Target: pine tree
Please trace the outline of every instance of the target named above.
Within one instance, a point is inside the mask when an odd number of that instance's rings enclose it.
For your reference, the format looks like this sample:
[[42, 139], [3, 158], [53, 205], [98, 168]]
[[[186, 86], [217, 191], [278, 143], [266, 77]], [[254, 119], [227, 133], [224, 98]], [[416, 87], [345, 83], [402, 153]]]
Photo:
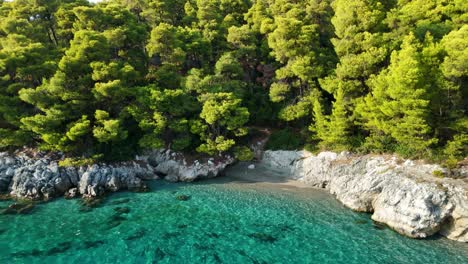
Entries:
[[343, 91], [340, 87], [337, 92], [331, 115], [329, 119], [328, 132], [329, 133], [322, 138], [324, 144], [328, 146], [335, 150], [350, 150], [350, 129], [351, 123], [347, 112], [346, 105], [345, 96]]
[[[405, 38], [400, 51], [392, 53], [391, 63], [387, 70], [383, 71], [377, 76], [370, 80], [370, 84], [372, 91], [359, 106], [357, 110], [362, 116], [365, 127], [371, 131], [371, 136], [384, 135], [391, 137], [398, 144], [395, 150], [405, 155], [418, 155], [422, 154], [428, 150], [430, 146], [437, 142], [437, 139], [433, 138], [431, 128], [429, 125], [429, 91], [430, 86], [427, 82], [425, 69], [422, 64], [420, 51], [421, 45], [412, 34]], [[372, 141], [374, 139], [369, 137], [368, 141]]]
[[198, 134], [203, 143], [197, 148], [197, 151], [206, 153], [211, 155], [228, 151], [236, 144], [235, 138], [238, 137], [245, 136], [248, 131], [244, 126], [249, 119], [249, 113], [247, 108], [241, 106], [241, 100], [236, 98], [232, 93], [209, 93], [201, 96], [199, 99], [204, 105], [200, 114], [200, 120], [193, 121], [191, 127], [192, 133]]

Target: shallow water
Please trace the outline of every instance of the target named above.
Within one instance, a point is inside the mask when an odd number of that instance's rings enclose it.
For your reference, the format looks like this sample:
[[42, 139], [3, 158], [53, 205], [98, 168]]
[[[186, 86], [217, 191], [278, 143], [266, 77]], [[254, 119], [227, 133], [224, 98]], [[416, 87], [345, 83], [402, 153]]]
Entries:
[[[227, 179], [218, 179], [194, 184], [173, 184], [160, 181], [151, 183], [151, 193], [117, 193], [109, 196], [100, 206], [89, 211], [83, 210], [79, 200], [58, 199], [51, 202], [38, 205], [30, 215], [0, 215], [0, 263], [360, 263], [468, 263], [468, 245], [441, 238], [426, 240], [415, 240], [403, 237], [390, 230], [374, 225], [367, 214], [355, 213], [345, 208], [327, 194], [319, 190], [297, 188], [276, 184], [244, 183]], [[6, 207], [10, 202], [2, 201], [0, 207]], [[177, 200], [178, 196], [189, 200]]]

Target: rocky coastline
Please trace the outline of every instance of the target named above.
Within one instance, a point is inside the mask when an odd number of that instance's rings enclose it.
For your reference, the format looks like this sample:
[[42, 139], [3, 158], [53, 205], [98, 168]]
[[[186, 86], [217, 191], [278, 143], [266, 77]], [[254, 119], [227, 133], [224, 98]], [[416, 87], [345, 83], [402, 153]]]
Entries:
[[[316, 155], [306, 151], [264, 151], [259, 166], [280, 172], [289, 179], [301, 182], [309, 186], [326, 189], [346, 206], [355, 211], [371, 213], [374, 221], [385, 224], [399, 233], [414, 238], [423, 238], [438, 234], [459, 242], [468, 242], [468, 170], [466, 166], [450, 172], [440, 166], [414, 161], [400, 159], [394, 156], [382, 155], [355, 155], [348, 153], [323, 152]], [[32, 200], [48, 200], [55, 197], [78, 198], [90, 199], [102, 196], [106, 193], [122, 190], [143, 191], [147, 189], [145, 181], [159, 179], [175, 182], [190, 182], [200, 179], [218, 177], [230, 165], [235, 163], [235, 159], [228, 155], [210, 158], [203, 158], [188, 160], [183, 154], [169, 150], [155, 150], [136, 157], [134, 161], [111, 164], [104, 163], [77, 167], [60, 167], [59, 162], [64, 156], [43, 152], [19, 151], [14, 153], [0, 152], [0, 194], [7, 194], [10, 198]], [[28, 209], [30, 207], [19, 206], [17, 211]], [[257, 169], [252, 164], [248, 169]]]
[[414, 238], [425, 238], [438, 233], [450, 239], [462, 242], [468, 242], [468, 171], [466, 167], [450, 172], [438, 165], [426, 164], [422, 162], [400, 159], [394, 156], [376, 155], [353, 155], [349, 153], [344, 153], [323, 152], [316, 155], [306, 151], [266, 151], [263, 156], [262, 165], [275, 170], [281, 171], [283, 175], [311, 186], [326, 189], [342, 203], [351, 209], [357, 211], [371, 213], [374, 221], [385, 224], [401, 234]]
[[0, 152], [0, 192], [17, 199], [46, 200], [56, 197], [64, 196], [68, 198], [72, 198], [80, 196], [84, 198], [90, 198], [102, 196], [107, 192], [113, 192], [121, 190], [145, 191], [146, 187], [145, 180], [150, 180], [163, 178], [169, 181], [182, 181], [189, 182], [204, 178], [210, 178], [218, 176], [226, 167], [234, 162], [234, 158], [228, 155], [216, 158], [208, 158], [187, 162], [181, 153], [174, 152], [170, 150], [155, 150], [136, 157], [134, 161], [111, 164], [104, 163], [77, 167], [59, 167], [59, 161], [63, 159], [63, 155], [41, 152], [21, 151], [14, 153]]

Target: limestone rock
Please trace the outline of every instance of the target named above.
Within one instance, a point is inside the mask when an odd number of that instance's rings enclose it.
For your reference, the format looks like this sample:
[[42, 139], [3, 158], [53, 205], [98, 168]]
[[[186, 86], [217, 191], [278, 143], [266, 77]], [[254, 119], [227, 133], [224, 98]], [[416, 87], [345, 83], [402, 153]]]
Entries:
[[[314, 155], [305, 151], [266, 151], [263, 157], [262, 164], [272, 169], [282, 171], [291, 178], [301, 181], [311, 186], [325, 188], [347, 207], [357, 211], [373, 213], [372, 219], [385, 224], [400, 233], [410, 237], [419, 238], [427, 237], [439, 232], [450, 239], [464, 242], [468, 242], [468, 185], [461, 179], [441, 179], [433, 176], [434, 171], [446, 171], [439, 166], [409, 160], [403, 161], [393, 156], [373, 155], [357, 156], [344, 152], [339, 154], [331, 152], [324, 152]], [[462, 168], [458, 170], [462, 172], [466, 169]]]
[[193, 181], [198, 179], [216, 177], [229, 165], [235, 161], [233, 157], [227, 156], [216, 158], [206, 158], [191, 163], [187, 162], [184, 156], [180, 153], [169, 150], [154, 150], [149, 155], [136, 157], [135, 161], [112, 164], [96, 164], [88, 166], [74, 167], [59, 167], [58, 161], [64, 157], [60, 154], [36, 152], [0, 153], [0, 192], [8, 192], [14, 197], [32, 199], [47, 199], [63, 195], [70, 198], [79, 195], [85, 198], [97, 197], [109, 192], [113, 192], [121, 190], [144, 190], [146, 186], [143, 180], [159, 179], [159, 175], [163, 175], [168, 181]]
[[454, 205], [454, 209], [444, 225], [443, 225], [440, 233], [450, 239], [455, 240], [462, 242], [468, 242], [468, 191], [464, 188], [460, 186], [455, 186], [448, 184], [444, 184], [448, 191], [447, 192], [449, 196], [450, 202]]
[[[94, 197], [99, 196], [108, 191], [116, 191], [124, 189], [139, 189], [145, 186], [142, 180], [154, 177], [154, 171], [152, 167], [146, 164], [142, 164], [135, 162], [122, 163], [115, 165], [99, 164], [101, 165], [84, 166], [79, 168], [67, 167], [58, 167], [58, 161], [61, 157], [55, 157], [52, 155], [36, 155], [32, 157], [19, 153], [12, 155], [5, 153], [0, 153], [0, 192], [9, 192], [12, 196], [20, 198], [37, 199], [47, 199], [65, 194], [69, 197], [75, 197], [78, 193], [85, 197]], [[73, 190], [73, 194], [69, 192]]]
[[165, 180], [173, 182], [191, 182], [199, 179], [212, 178], [219, 176], [224, 169], [235, 162], [234, 158], [228, 155], [216, 159], [210, 158], [206, 158], [202, 161], [196, 160], [190, 163], [186, 159], [181, 153], [174, 152], [170, 150], [156, 150], [147, 154], [146, 158], [147, 162], [153, 166], [156, 173], [163, 176]]
[[79, 193], [79, 192], [78, 188], [74, 187], [76, 188], [72, 188], [67, 191], [64, 196], [65, 196], [66, 199], [72, 199], [77, 197]]
[[447, 217], [452, 213], [453, 205], [449, 202], [448, 197], [445, 191], [437, 188], [436, 184], [424, 183], [417, 183], [410, 179], [399, 179], [398, 181], [394, 181], [384, 186], [382, 191], [373, 202], [374, 212], [372, 219], [386, 224], [398, 232], [414, 238], [422, 238], [430, 236], [438, 232]]

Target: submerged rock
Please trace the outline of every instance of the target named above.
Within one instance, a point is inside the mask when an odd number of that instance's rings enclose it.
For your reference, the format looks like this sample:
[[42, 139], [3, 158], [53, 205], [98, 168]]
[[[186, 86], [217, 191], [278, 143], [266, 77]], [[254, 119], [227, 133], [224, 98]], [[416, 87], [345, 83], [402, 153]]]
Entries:
[[66, 241], [68, 242], [64, 242], [60, 243], [56, 246], [50, 249], [45, 252], [45, 255], [49, 256], [52, 255], [63, 253], [69, 250], [72, 246], [72, 242]]
[[382, 223], [375, 221], [374, 222], [373, 220], [372, 225], [375, 229], [382, 230], [386, 229], [388, 227], [386, 226]]
[[139, 239], [143, 237], [144, 235], [145, 237], [146, 231], [142, 229], [141, 229], [139, 230], [138, 230], [134, 233], [126, 237], [125, 240], [129, 241]]
[[359, 225], [363, 225], [368, 223], [368, 221], [363, 219], [358, 219], [354, 221], [354, 223]]
[[2, 213], [3, 214], [27, 214], [31, 212], [34, 208], [35, 207], [33, 203], [27, 203], [21, 202], [19, 203], [14, 203], [8, 206], [8, 208], [4, 209]]
[[128, 214], [130, 212], [130, 208], [128, 207], [117, 207], [115, 209], [114, 207], [114, 211], [117, 213], [122, 214]]
[[94, 208], [98, 207], [102, 204], [103, 200], [99, 198], [83, 198], [81, 201], [81, 205], [84, 207], [90, 208]]
[[461, 177], [457, 179], [433, 177], [435, 171], [446, 171], [439, 166], [410, 161], [403, 161], [391, 156], [376, 155], [354, 156], [348, 153], [342, 153], [324, 152], [314, 155], [306, 151], [266, 151], [263, 156], [262, 163], [272, 169], [281, 171], [293, 179], [301, 181], [308, 185], [326, 189], [345, 205], [353, 210], [372, 213], [373, 220], [384, 224], [400, 233], [413, 238], [423, 238], [439, 233], [451, 239], [463, 242], [468, 242], [468, 185]]
[[101, 240], [97, 240], [95, 241], [84, 241], [81, 246], [81, 248], [88, 249], [97, 247], [105, 244], [105, 242]]
[[258, 233], [254, 233], [247, 235], [250, 237], [258, 240], [264, 242], [272, 243], [276, 241], [278, 239], [271, 235], [270, 234], [257, 232]]
[[182, 201], [188, 201], [190, 198], [190, 196], [186, 195], [177, 195], [176, 198], [177, 200]]

